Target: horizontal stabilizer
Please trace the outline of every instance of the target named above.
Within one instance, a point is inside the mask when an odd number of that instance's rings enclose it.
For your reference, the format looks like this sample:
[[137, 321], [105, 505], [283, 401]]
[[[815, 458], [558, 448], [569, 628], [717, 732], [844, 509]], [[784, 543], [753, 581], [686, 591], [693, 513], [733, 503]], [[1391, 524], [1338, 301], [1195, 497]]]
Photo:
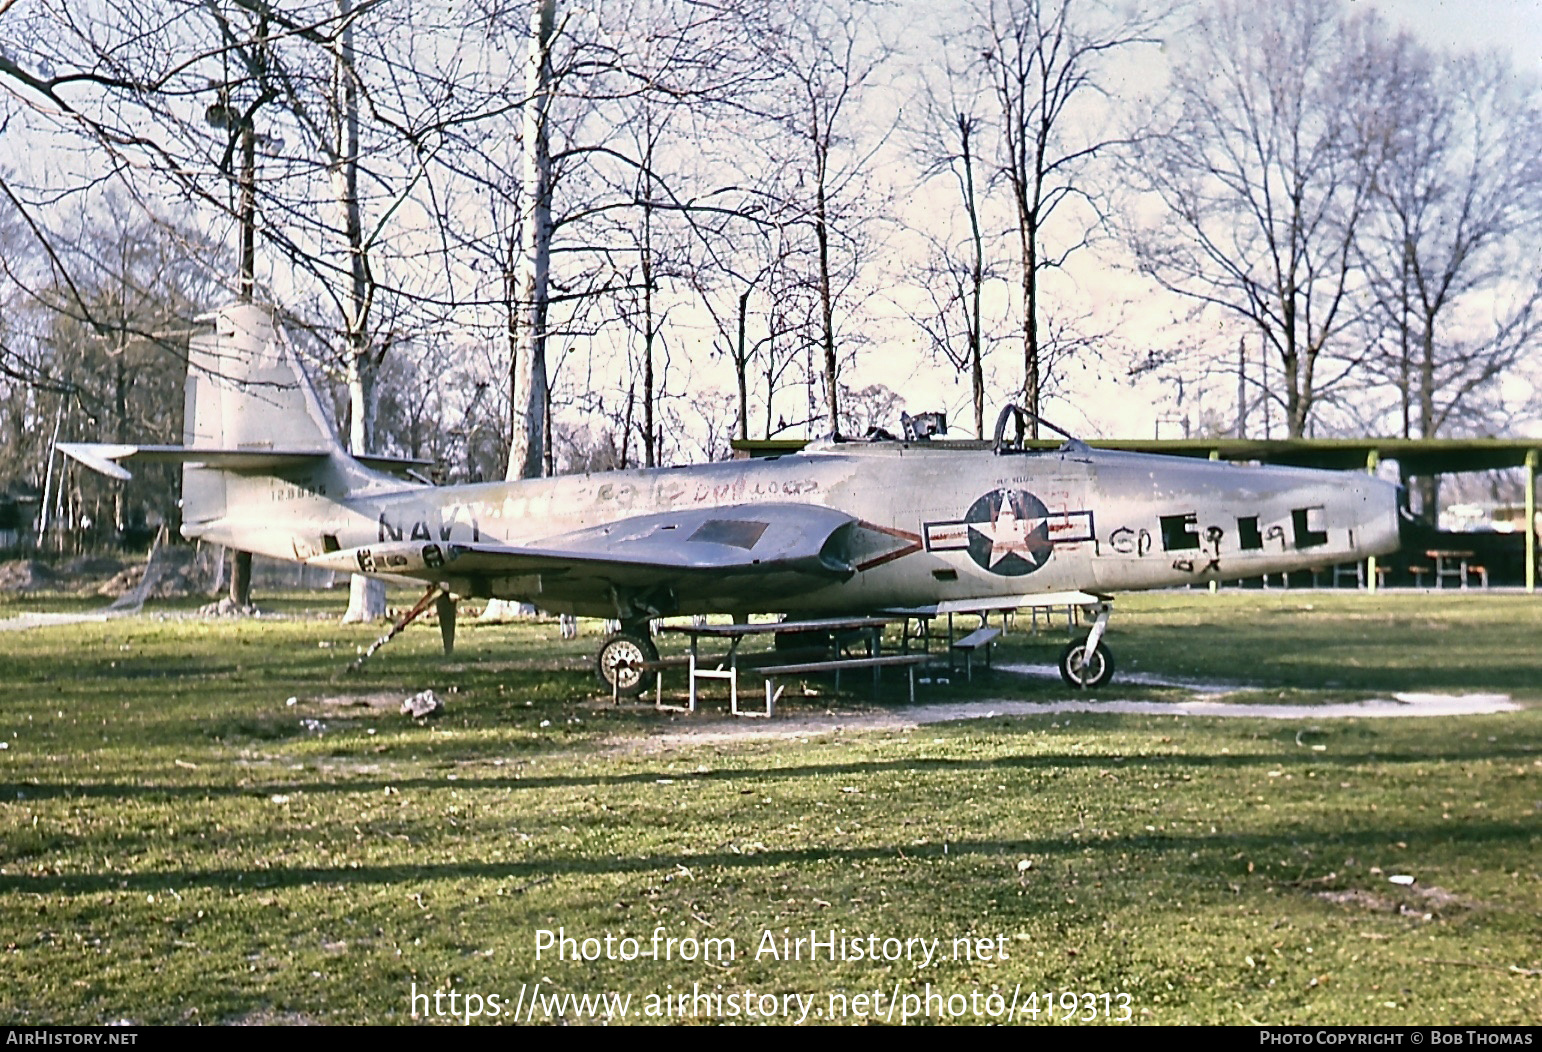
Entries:
[[326, 459], [329, 453], [325, 451], [301, 450], [228, 450], [191, 448], [182, 446], [159, 446], [114, 444], [58, 443], [58, 450], [95, 471], [114, 479], [127, 480], [133, 475], [121, 466], [121, 462], [196, 464], [240, 474], [267, 474], [283, 469], [312, 464]]
[[[103, 475], [120, 480], [129, 480], [133, 475], [122, 466], [122, 462], [190, 464], [246, 475], [274, 474], [289, 469], [311, 465], [323, 461], [331, 454], [325, 450], [228, 450], [179, 446], [73, 443], [58, 443], [59, 451]], [[369, 468], [404, 477], [411, 469], [431, 466], [433, 462], [420, 459], [377, 456], [355, 458]]]
[[418, 469], [432, 468], [435, 462], [427, 459], [376, 455], [359, 455], [355, 459], [369, 469], [401, 477], [421, 480], [421, 473]]

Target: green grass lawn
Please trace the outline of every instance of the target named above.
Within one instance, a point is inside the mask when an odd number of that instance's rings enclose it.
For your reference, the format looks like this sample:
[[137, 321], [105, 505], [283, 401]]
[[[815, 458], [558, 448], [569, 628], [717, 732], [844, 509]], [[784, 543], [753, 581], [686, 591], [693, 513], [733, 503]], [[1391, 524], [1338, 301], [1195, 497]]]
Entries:
[[[1542, 601], [1510, 595], [1185, 592], [1122, 599], [1109, 638], [1122, 672], [1231, 682], [1240, 700], [1343, 701], [1413, 690], [1510, 693], [1525, 711], [1456, 719], [1274, 721], [1096, 713], [979, 720], [911, 728], [693, 742], [673, 732], [720, 720], [724, 697], [694, 717], [610, 705], [591, 672], [595, 625], [578, 641], [560, 642], [555, 624], [462, 628], [457, 655], [445, 660], [432, 627], [413, 627], [356, 674], [341, 670], [379, 631], [304, 613], [341, 598], [279, 597], [284, 619], [203, 621], [173, 614], [0, 633], [0, 874], [1, 1018], [17, 1023], [404, 1022], [481, 1015], [550, 1021], [797, 1021], [991, 1021], [1016, 1002], [1016, 1021], [1060, 1024], [1074, 1001], [1077, 1017], [1163, 1023], [1535, 1023], [1542, 1014]], [[1058, 682], [999, 673], [988, 681], [923, 688], [925, 700], [1072, 698]], [[816, 686], [783, 701], [775, 728], [802, 716], [870, 712], [876, 703]], [[997, 653], [996, 662], [1052, 662], [1064, 630], [1034, 641], [1017, 631]], [[420, 726], [395, 712], [400, 699], [427, 687], [448, 702], [443, 718]], [[1117, 680], [1099, 696], [1161, 701], [1190, 697], [1181, 687], [1125, 687]], [[898, 695], [875, 706], [904, 713]]]

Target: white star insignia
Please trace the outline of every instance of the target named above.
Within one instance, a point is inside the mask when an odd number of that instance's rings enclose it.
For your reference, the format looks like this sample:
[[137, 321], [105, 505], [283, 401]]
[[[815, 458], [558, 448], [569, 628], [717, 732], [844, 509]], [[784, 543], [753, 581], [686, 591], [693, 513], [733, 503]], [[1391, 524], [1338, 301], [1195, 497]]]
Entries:
[[989, 523], [971, 523], [970, 528], [985, 537], [992, 544], [988, 568], [993, 569], [1009, 555], [1017, 555], [1037, 568], [1043, 561], [1030, 546], [1030, 536], [1046, 521], [1043, 517], [1019, 519], [1016, 514], [1009, 495], [1004, 493], [995, 519]]

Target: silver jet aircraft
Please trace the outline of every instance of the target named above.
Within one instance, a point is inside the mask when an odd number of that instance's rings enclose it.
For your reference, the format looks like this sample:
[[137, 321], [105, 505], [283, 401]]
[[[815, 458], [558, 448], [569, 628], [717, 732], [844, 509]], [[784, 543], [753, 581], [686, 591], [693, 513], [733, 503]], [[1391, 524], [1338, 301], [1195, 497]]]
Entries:
[[[994, 446], [972, 448], [927, 441], [829, 442], [793, 455], [746, 461], [437, 487], [392, 474], [382, 459], [356, 459], [343, 450], [293, 352], [263, 309], [241, 304], [217, 312], [214, 333], [195, 338], [190, 350], [183, 446], [61, 445], [61, 451], [106, 474], [127, 479], [122, 461], [183, 463], [183, 534], [243, 550], [346, 572], [414, 579], [453, 595], [526, 601], [551, 612], [617, 619], [621, 629], [600, 647], [601, 678], [624, 694], [642, 691], [642, 664], [657, 656], [647, 630], [650, 619], [673, 614], [756, 613], [820, 616], [902, 609], [975, 609], [1278, 573], [1363, 559], [1398, 547], [1399, 488], [1365, 474], [1235, 464], [1091, 449], [1074, 438], [1052, 452], [1028, 452], [1004, 433], [1012, 411], [1003, 412]], [[1062, 653], [1061, 672], [1074, 684], [1098, 686], [1113, 670], [1102, 636], [1107, 609], [1088, 635]]]

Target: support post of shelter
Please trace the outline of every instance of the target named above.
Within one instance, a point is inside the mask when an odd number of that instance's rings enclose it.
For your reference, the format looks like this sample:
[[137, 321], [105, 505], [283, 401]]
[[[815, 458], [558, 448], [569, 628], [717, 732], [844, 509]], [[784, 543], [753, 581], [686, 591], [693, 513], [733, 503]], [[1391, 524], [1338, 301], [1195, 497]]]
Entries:
[[[1375, 593], [1377, 589], [1377, 560], [1375, 555], [1370, 555], [1367, 559], [1365, 585], [1368, 592]], [[1367, 452], [1366, 463], [1367, 473], [1374, 476], [1377, 472], [1380, 462], [1379, 450], [1373, 449]]]
[[1537, 499], [1536, 487], [1539, 462], [1539, 453], [1537, 449], [1527, 451], [1525, 458], [1525, 585], [1527, 593], [1534, 593], [1536, 586], [1537, 554]]

